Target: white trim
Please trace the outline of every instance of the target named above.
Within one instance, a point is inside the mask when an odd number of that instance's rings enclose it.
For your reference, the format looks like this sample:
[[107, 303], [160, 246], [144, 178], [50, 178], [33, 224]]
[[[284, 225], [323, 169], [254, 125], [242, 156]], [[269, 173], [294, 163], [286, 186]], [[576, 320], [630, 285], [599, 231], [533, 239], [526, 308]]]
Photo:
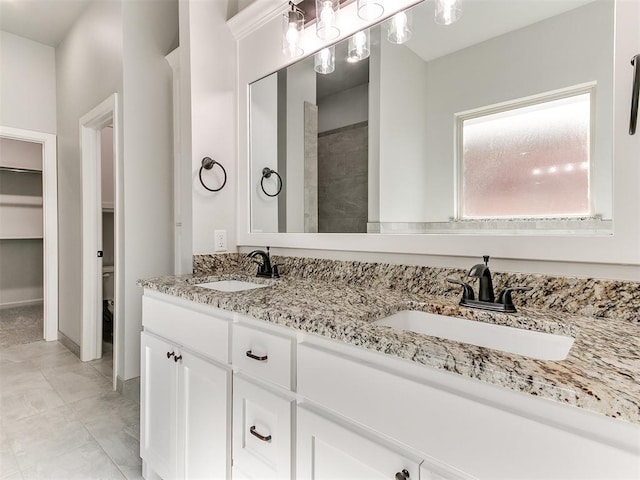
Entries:
[[[235, 39], [239, 40], [247, 36], [269, 22], [274, 18], [284, 13], [288, 8], [289, 0], [255, 0], [253, 3], [239, 12], [226, 22]], [[302, 0], [294, 0], [294, 4], [298, 4]]]
[[[637, 34], [637, 19], [640, 12], [640, 2], [617, 0], [615, 12], [614, 81], [614, 192], [613, 203], [614, 235], [557, 234], [542, 236], [520, 235], [423, 234], [372, 234], [250, 233], [250, 194], [248, 116], [248, 100], [249, 84], [287, 65], [287, 59], [264, 53], [278, 47], [271, 45], [261, 47], [259, 32], [239, 42], [238, 81], [238, 205], [237, 246], [269, 246], [286, 248], [362, 252], [380, 252], [463, 257], [476, 257], [485, 253], [497, 259], [530, 260], [561, 262], [581, 262], [624, 265], [640, 265], [640, 190], [637, 185], [640, 174], [640, 134], [628, 135], [629, 113], [632, 71], [629, 61], [640, 49], [640, 38]], [[314, 49], [304, 49], [311, 54]]]
[[[101, 226], [102, 206], [100, 196], [101, 187], [99, 166], [100, 152], [100, 130], [108, 125], [113, 125], [113, 154], [115, 197], [114, 213], [115, 265], [120, 265], [121, 251], [122, 246], [119, 241], [119, 220], [122, 206], [119, 196], [119, 181], [121, 172], [119, 142], [120, 134], [118, 118], [118, 97], [115, 93], [82, 117], [79, 122], [82, 181], [82, 308], [80, 355], [81, 361], [88, 361], [100, 357], [102, 349], [102, 306], [99, 300], [102, 296], [102, 259], [97, 258], [96, 251], [102, 249]], [[114, 281], [115, 299], [114, 319], [113, 352], [114, 365], [113, 370], [113, 385], [115, 390], [120, 345], [118, 339], [122, 320], [119, 315], [122, 289], [118, 287], [122, 277], [120, 269], [116, 268]]]
[[43, 162], [43, 201], [44, 237], [43, 241], [44, 255], [44, 340], [49, 341], [58, 340], [58, 219], [57, 186], [57, 140], [55, 135], [46, 133], [0, 126], [0, 137], [39, 143], [43, 146], [42, 158]]
[[0, 304], [0, 310], [4, 310], [12, 308], [21, 307], [25, 307], [32, 306], [45, 303], [43, 297], [38, 299], [22, 300], [23, 301], [12, 302]]
[[167, 55], [165, 57], [172, 70], [173, 133], [173, 169], [174, 173], [173, 186], [174, 209], [173, 213], [174, 251], [174, 274], [178, 275], [186, 273], [182, 267], [182, 256], [181, 254], [183, 246], [182, 197], [182, 140], [180, 116], [181, 105], [180, 56], [180, 47], [177, 47]]

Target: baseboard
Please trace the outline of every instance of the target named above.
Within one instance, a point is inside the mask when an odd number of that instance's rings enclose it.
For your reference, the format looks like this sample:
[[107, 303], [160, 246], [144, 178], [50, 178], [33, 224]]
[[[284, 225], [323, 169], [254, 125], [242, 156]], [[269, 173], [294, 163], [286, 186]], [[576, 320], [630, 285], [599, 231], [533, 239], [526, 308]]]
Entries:
[[0, 310], [18, 307], [24, 307], [31, 306], [39, 304], [43, 304], [43, 299], [34, 299], [30, 300], [27, 300], [15, 302], [12, 302], [0, 304]]
[[125, 381], [119, 376], [117, 376], [116, 381], [116, 390], [123, 395], [123, 396], [132, 400], [139, 404], [140, 402], [140, 377], [136, 377]]
[[58, 341], [61, 343], [79, 358], [80, 358], [80, 346], [60, 331], [58, 331]]

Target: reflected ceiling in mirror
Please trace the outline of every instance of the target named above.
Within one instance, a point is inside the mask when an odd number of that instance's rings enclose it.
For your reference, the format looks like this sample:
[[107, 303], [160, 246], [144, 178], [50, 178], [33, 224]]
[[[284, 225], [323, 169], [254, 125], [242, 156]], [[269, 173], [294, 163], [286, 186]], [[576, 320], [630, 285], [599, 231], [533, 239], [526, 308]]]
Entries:
[[[388, 42], [388, 21], [370, 29], [370, 57], [355, 63], [348, 62], [348, 39], [335, 45], [335, 70], [329, 74], [315, 73], [313, 55], [250, 85], [250, 179], [252, 232], [327, 233], [555, 233], [610, 234], [612, 222], [613, 53], [614, 1], [479, 0], [463, 3], [461, 20], [447, 27], [434, 22], [434, 2], [423, 2], [410, 10], [413, 31], [409, 41], [400, 45]], [[265, 169], [279, 172], [263, 178]]]

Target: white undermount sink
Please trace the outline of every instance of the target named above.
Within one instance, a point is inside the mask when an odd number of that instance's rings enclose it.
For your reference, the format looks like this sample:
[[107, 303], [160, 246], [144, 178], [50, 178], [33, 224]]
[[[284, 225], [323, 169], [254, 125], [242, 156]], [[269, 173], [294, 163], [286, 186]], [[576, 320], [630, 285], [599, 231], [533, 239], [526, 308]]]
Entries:
[[195, 285], [201, 287], [211, 289], [223, 292], [236, 292], [267, 287], [271, 285], [269, 285], [237, 280], [222, 280], [212, 282], [197, 284]]
[[566, 358], [574, 341], [572, 337], [555, 334], [533, 331], [453, 317], [419, 311], [405, 310], [373, 322], [374, 325], [387, 326], [400, 330], [409, 331], [454, 341], [503, 351], [542, 360], [562, 360]]

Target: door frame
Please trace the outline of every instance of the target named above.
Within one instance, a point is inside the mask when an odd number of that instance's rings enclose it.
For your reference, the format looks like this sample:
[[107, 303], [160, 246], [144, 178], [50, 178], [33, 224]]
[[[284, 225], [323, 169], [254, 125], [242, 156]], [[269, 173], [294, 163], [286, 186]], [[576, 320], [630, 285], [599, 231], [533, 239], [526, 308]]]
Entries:
[[102, 249], [102, 238], [100, 238], [102, 215], [100, 171], [100, 131], [108, 125], [113, 125], [114, 205], [114, 303], [113, 366], [113, 384], [115, 389], [118, 367], [118, 357], [121, 346], [118, 340], [121, 327], [121, 319], [119, 314], [121, 302], [121, 291], [120, 284], [122, 273], [119, 268], [122, 251], [122, 247], [119, 238], [119, 222], [122, 207], [119, 194], [121, 182], [120, 153], [120, 134], [118, 114], [118, 95], [114, 93], [79, 119], [82, 192], [82, 310], [80, 356], [82, 361], [87, 361], [102, 357], [102, 305], [99, 300], [102, 296], [102, 260], [97, 257], [97, 251]]
[[57, 136], [47, 133], [16, 128], [0, 125], [0, 137], [16, 140], [42, 144], [43, 209], [43, 252], [44, 256], [43, 275], [44, 324], [43, 331], [43, 336], [46, 341], [54, 341], [58, 339], [58, 208], [57, 181]]

